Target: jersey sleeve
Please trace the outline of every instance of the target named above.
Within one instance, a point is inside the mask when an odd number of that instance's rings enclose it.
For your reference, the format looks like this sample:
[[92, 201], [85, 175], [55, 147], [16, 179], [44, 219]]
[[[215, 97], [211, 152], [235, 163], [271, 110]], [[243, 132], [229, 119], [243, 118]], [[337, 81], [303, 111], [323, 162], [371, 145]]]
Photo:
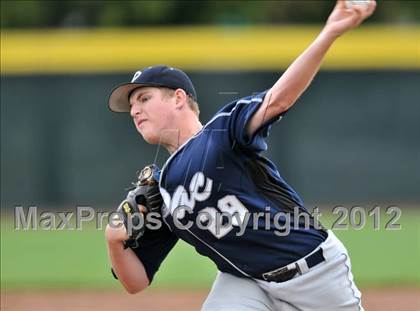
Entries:
[[238, 100], [232, 110], [227, 124], [232, 142], [236, 144], [243, 149], [249, 150], [255, 152], [261, 152], [267, 150], [267, 144], [265, 140], [269, 133], [270, 128], [273, 123], [281, 119], [284, 113], [269, 120], [268, 120], [249, 137], [247, 133], [247, 126], [252, 117], [257, 111], [263, 102], [268, 90], [266, 90], [258, 94]]
[[[147, 228], [143, 236], [139, 239], [137, 248], [130, 247], [142, 263], [146, 271], [150, 283], [151, 283], [161, 264], [178, 240], [178, 237], [168, 228], [164, 221], [159, 229], [152, 230]], [[113, 270], [111, 269], [113, 276], [117, 278]]]

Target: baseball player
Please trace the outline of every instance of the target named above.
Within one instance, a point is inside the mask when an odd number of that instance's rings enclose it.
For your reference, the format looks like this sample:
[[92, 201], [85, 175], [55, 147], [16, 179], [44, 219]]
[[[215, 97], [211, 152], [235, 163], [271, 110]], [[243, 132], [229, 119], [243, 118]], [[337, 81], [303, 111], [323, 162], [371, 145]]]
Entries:
[[[260, 154], [268, 148], [265, 139], [272, 124], [281, 119], [311, 82], [329, 48], [340, 35], [357, 26], [374, 12], [376, 5], [375, 0], [366, 5], [355, 5], [348, 9], [343, 1], [338, 1], [325, 26], [317, 38], [290, 66], [272, 87], [258, 94], [239, 99], [225, 105], [204, 125], [200, 124], [196, 93], [190, 78], [179, 69], [165, 66], [155, 66], [136, 72], [131, 82], [115, 87], [109, 98], [109, 108], [116, 112], [129, 112], [139, 133], [148, 143], [161, 145], [169, 151], [170, 156], [160, 171], [155, 165], [146, 167], [141, 173], [138, 181], [118, 208], [123, 217], [121, 226], [108, 225], [105, 233], [113, 273], [129, 293], [136, 293], [149, 286], [161, 263], [180, 238], [190, 244], [201, 254], [208, 257], [215, 263], [219, 271], [210, 293], [201, 310], [362, 310], [360, 292], [353, 281], [349, 256], [346, 249], [333, 233], [317, 224], [305, 208], [299, 195], [284, 181], [275, 165]], [[154, 213], [159, 215], [164, 222], [162, 226], [147, 226], [157, 224], [159, 219], [147, 218]], [[142, 225], [130, 230], [133, 223]]]

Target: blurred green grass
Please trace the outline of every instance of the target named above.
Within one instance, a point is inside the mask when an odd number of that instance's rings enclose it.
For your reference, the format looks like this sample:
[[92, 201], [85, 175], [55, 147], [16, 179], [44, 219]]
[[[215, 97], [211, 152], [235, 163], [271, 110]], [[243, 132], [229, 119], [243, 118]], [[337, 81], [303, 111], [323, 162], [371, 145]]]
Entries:
[[[102, 289], [119, 287], [119, 282], [114, 280], [110, 272], [103, 230], [96, 230], [93, 225], [85, 225], [82, 231], [76, 230], [28, 231], [14, 230], [14, 224], [10, 216], [1, 219], [1, 289], [67, 288], [89, 288]], [[334, 231], [350, 252], [356, 282], [360, 286], [420, 286], [420, 272], [417, 265], [420, 260], [420, 211], [404, 210], [400, 220], [401, 230], [395, 231], [385, 231], [384, 226], [389, 217], [381, 219], [380, 230], [373, 230], [373, 224], [370, 220], [363, 230]], [[153, 282], [153, 287], [166, 288], [205, 288], [211, 286], [217, 271], [214, 265], [206, 258], [197, 254], [192, 247], [180, 241], [162, 265]], [[328, 229], [337, 216], [324, 215], [319, 219]]]
[[[385, 230], [385, 225], [392, 217], [381, 211], [380, 225], [379, 230], [374, 230], [374, 225], [371, 217], [367, 217], [368, 221], [365, 227], [360, 230], [351, 229], [342, 231], [338, 230], [333, 231], [340, 239], [346, 247], [349, 252], [351, 260], [353, 273], [357, 284], [364, 287], [369, 286], [420, 286], [420, 271], [417, 266], [420, 261], [420, 211], [412, 210], [403, 210], [401, 218], [397, 221], [401, 226], [401, 230]], [[333, 221], [338, 217], [329, 215], [321, 222], [329, 229]]]

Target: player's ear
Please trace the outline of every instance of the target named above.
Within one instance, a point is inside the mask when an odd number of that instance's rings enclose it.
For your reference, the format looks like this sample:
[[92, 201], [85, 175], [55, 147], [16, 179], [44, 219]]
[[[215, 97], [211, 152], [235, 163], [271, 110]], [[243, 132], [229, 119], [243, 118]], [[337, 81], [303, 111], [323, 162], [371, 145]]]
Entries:
[[185, 105], [187, 105], [187, 100], [188, 100], [186, 92], [182, 89], [178, 88], [179, 89], [176, 89], [174, 94], [176, 101], [176, 107], [177, 109], [181, 109]]

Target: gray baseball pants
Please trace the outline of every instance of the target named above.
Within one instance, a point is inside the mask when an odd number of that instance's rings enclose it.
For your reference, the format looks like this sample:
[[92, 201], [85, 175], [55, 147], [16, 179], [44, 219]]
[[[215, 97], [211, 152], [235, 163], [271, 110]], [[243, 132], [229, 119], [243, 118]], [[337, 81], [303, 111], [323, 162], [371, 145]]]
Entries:
[[297, 262], [302, 273], [288, 281], [280, 283], [270, 282], [249, 278], [241, 278], [227, 273], [219, 272], [213, 285], [211, 291], [202, 307], [202, 311], [306, 311], [363, 311], [361, 304], [361, 294], [354, 283], [349, 256], [346, 248], [330, 229], [327, 239], [320, 246], [323, 250], [325, 261], [312, 268], [308, 269], [305, 261], [301, 260]]

